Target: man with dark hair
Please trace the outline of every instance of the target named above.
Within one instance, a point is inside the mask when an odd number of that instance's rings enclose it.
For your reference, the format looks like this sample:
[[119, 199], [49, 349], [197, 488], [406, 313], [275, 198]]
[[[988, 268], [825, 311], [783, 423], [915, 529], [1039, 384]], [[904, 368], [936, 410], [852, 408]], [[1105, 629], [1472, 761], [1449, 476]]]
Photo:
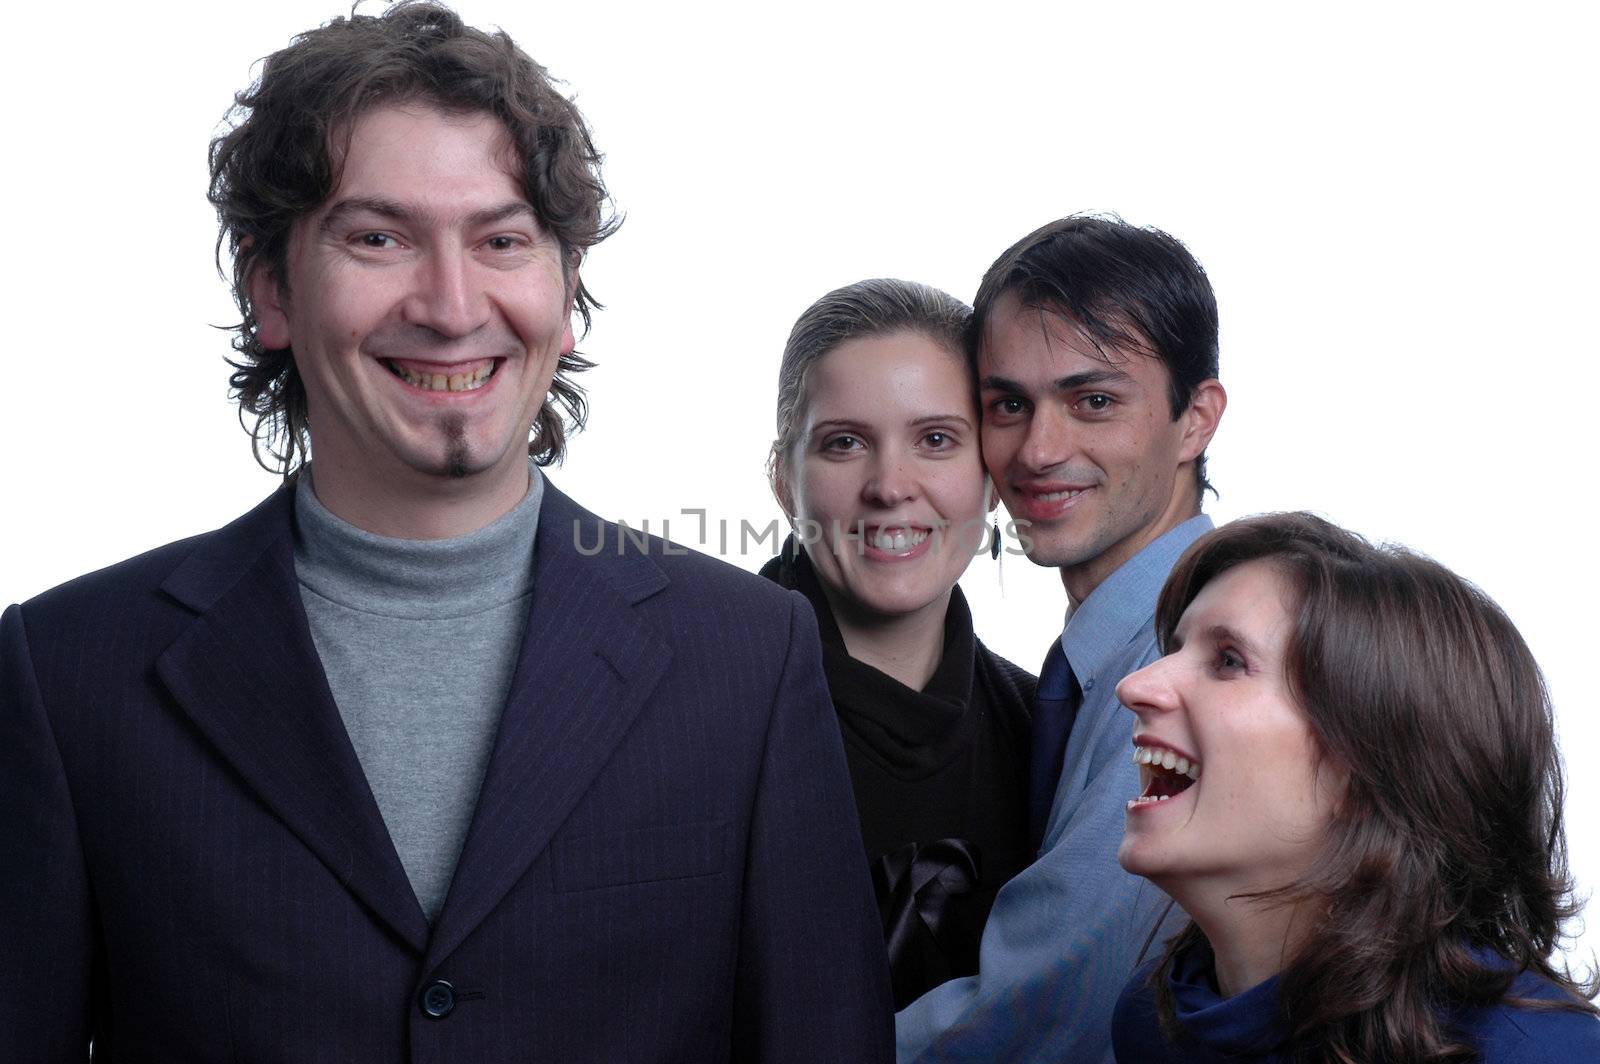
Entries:
[[1158, 656], [1153, 627], [1157, 595], [1173, 563], [1212, 523], [1201, 512], [1205, 451], [1227, 404], [1218, 376], [1217, 311], [1209, 280], [1186, 248], [1165, 233], [1104, 218], [1079, 215], [1050, 223], [1010, 247], [986, 272], [975, 300], [967, 346], [980, 386], [984, 461], [1019, 529], [1031, 561], [1058, 568], [1069, 599], [1068, 622], [1043, 662], [1034, 716], [1029, 788], [1034, 862], [1001, 890], [984, 930], [978, 975], [945, 983], [916, 1001], [896, 1017], [901, 1061], [1111, 1061], [1110, 1018], [1114, 1002], [1162, 919], [1168, 899], [1116, 863], [1125, 807], [1142, 789], [1131, 745], [1132, 715], [1121, 710], [1114, 694], [1118, 681]]
[[561, 457], [566, 413], [582, 421], [572, 320], [593, 305], [578, 275], [584, 253], [609, 233], [596, 155], [580, 115], [506, 35], [481, 33], [432, 3], [330, 22], [272, 56], [212, 152], [212, 190], [243, 316], [232, 383], [285, 487], [233, 524], [65, 584], [6, 612], [0, 624], [0, 1060], [36, 1063], [87, 1059], [309, 1061], [880, 1061], [892, 1052], [884, 952], [811, 608], [759, 578], [662, 542], [626, 538], [561, 494], [537, 467]]

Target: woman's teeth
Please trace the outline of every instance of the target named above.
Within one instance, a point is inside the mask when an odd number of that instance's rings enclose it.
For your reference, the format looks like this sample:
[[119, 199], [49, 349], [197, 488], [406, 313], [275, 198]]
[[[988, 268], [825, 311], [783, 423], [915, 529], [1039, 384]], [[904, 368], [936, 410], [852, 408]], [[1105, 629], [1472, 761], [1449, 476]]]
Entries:
[[1143, 770], [1140, 774], [1144, 784], [1143, 793], [1129, 801], [1129, 808], [1168, 800], [1193, 786], [1200, 776], [1199, 764], [1170, 750], [1144, 746], [1136, 746], [1132, 761]]
[[1198, 780], [1200, 776], [1200, 768], [1198, 762], [1191, 762], [1186, 758], [1175, 754], [1169, 750], [1160, 750], [1147, 746], [1135, 747], [1133, 763], [1137, 765], [1157, 767], [1187, 776], [1192, 780]]
[[891, 552], [902, 552], [923, 542], [929, 535], [929, 530], [879, 529], [870, 536], [871, 545], [880, 550]]
[[496, 362], [487, 363], [474, 371], [447, 375], [437, 374], [417, 373], [394, 361], [387, 361], [387, 367], [408, 384], [425, 390], [457, 392], [474, 390], [482, 386], [494, 374]]

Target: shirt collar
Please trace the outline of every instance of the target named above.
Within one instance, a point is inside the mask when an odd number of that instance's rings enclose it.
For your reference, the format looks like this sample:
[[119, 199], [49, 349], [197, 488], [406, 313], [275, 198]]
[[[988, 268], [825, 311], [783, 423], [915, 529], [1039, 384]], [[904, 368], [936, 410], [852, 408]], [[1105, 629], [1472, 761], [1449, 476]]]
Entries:
[[[1118, 655], [1152, 623], [1159, 592], [1176, 561], [1193, 542], [1214, 527], [1210, 517], [1202, 513], [1175, 526], [1121, 565], [1070, 613], [1059, 642], [1081, 686], [1087, 691]], [[1123, 677], [1109, 677], [1114, 683]]]
[[543, 473], [529, 460], [529, 489], [514, 508], [486, 526], [460, 536], [436, 540], [406, 539], [379, 535], [354, 526], [327, 509], [315, 493], [312, 479], [303, 470], [295, 487], [295, 571], [300, 583], [316, 594], [356, 610], [393, 617], [438, 618], [468, 616], [519, 599], [532, 588], [535, 545], [544, 490]]
[[1230, 998], [1223, 998], [1216, 988], [1215, 959], [1209, 944], [1203, 939], [1175, 958], [1169, 977], [1175, 1015], [1182, 1028], [1203, 1047], [1217, 1053], [1257, 1059], [1281, 1048], [1287, 1040], [1288, 1030], [1279, 1010], [1280, 975], [1276, 975]]

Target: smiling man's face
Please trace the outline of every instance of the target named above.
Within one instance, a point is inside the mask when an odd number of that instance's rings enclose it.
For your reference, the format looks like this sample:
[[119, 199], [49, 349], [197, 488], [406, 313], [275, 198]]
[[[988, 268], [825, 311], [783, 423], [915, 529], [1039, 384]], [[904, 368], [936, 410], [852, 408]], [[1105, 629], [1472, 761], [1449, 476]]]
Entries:
[[1079, 602], [1137, 551], [1198, 510], [1193, 464], [1215, 429], [1216, 416], [1201, 410], [1221, 388], [1215, 381], [1205, 382], [1191, 406], [1174, 418], [1170, 407], [1168, 369], [1160, 359], [1143, 351], [1101, 350], [1061, 315], [1024, 306], [1009, 292], [997, 300], [985, 331], [978, 362], [982, 416], [982, 448], [986, 466], [1018, 526], [1032, 562], [1059, 568], [1070, 595]]
[[426, 493], [430, 482], [471, 481], [515, 500], [527, 486], [527, 439], [562, 354], [572, 350], [570, 285], [558, 242], [537, 220], [513, 172], [508, 136], [501, 122], [486, 114], [453, 115], [420, 105], [378, 108], [352, 125], [339, 186], [321, 208], [297, 222], [288, 253], [286, 289], [261, 270], [251, 281], [263, 345], [272, 350], [291, 346], [305, 388], [318, 494], [328, 485], [392, 496]]

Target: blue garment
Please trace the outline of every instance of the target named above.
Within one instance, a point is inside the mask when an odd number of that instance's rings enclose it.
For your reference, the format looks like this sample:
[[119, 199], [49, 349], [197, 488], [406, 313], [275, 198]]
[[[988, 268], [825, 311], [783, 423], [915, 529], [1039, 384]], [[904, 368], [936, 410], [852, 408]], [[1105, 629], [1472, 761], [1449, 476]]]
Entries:
[[1075, 678], [1059, 639], [1049, 650], [1041, 671], [1033, 709], [1028, 788], [1029, 852], [1035, 854], [1042, 848], [1043, 837], [1054, 803], [1054, 797], [1064, 759], [1065, 748], [1082, 698], [1082, 691]]
[[1000, 890], [982, 936], [978, 974], [942, 984], [900, 1012], [896, 1019], [899, 1062], [1110, 1062], [1112, 1009], [1169, 899], [1144, 879], [1124, 872], [1116, 861], [1127, 801], [1139, 793], [1139, 776], [1130, 756], [1134, 718], [1115, 698], [1117, 682], [1158, 657], [1154, 633], [1154, 607], [1167, 574], [1185, 549], [1213, 526], [1203, 514], [1170, 530], [1121, 566], [1072, 612], [1059, 643], [1084, 694], [1070, 733], [1039, 858]]
[[[1159, 1028], [1149, 976], [1157, 962], [1146, 963], [1133, 978], [1116, 1005], [1113, 1022], [1116, 1059], [1123, 1064], [1278, 1064], [1286, 1032], [1278, 1011], [1278, 977], [1274, 977], [1234, 997], [1223, 999], [1215, 989], [1214, 960], [1208, 945], [1179, 954], [1169, 981], [1174, 995], [1177, 1018], [1192, 1038], [1177, 1047], [1166, 1042]], [[1454, 1034], [1476, 1045], [1481, 1064], [1574, 1064], [1600, 1060], [1600, 1020], [1591, 1014], [1571, 1010], [1539, 1011], [1505, 1005], [1460, 1010], [1451, 1017]], [[1521, 973], [1509, 991], [1515, 997], [1556, 1001], [1567, 997], [1553, 982], [1531, 972]]]

